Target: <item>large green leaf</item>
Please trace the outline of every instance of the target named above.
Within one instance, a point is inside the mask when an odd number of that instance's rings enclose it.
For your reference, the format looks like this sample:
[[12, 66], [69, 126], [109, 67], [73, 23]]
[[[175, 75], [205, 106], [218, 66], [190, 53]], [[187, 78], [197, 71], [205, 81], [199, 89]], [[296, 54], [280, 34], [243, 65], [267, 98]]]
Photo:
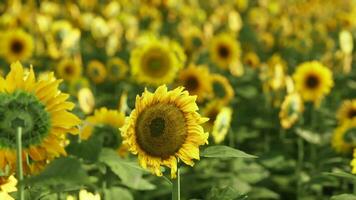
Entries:
[[105, 189], [104, 191], [105, 199], [108, 200], [132, 200], [134, 199], [132, 195], [129, 190], [128, 190], [124, 188], [116, 187], [112, 187], [114, 188]]
[[235, 189], [232, 187], [228, 186], [226, 187], [221, 188], [219, 187], [213, 187], [208, 194], [206, 199], [209, 200], [217, 200], [215, 199], [224, 200], [243, 200], [247, 199], [247, 197], [246, 195], [242, 195]]
[[342, 194], [340, 195], [336, 195], [331, 197], [331, 200], [356, 200], [356, 195], [352, 194]]
[[227, 146], [219, 145], [214, 145], [216, 146], [212, 146], [208, 147], [202, 151], [200, 155], [203, 157], [220, 158], [256, 158], [256, 156], [251, 155], [244, 152]]
[[323, 174], [333, 176], [346, 179], [353, 181], [356, 181], [356, 176], [345, 172], [340, 172], [342, 171], [338, 172], [325, 173]]

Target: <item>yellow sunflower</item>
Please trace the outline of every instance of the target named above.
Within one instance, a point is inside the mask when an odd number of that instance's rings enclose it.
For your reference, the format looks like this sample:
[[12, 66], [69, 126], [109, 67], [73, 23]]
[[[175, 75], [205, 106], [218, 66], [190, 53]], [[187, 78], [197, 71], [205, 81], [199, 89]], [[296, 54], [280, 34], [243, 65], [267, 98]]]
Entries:
[[279, 115], [281, 125], [284, 129], [288, 129], [293, 126], [293, 124], [297, 121], [304, 109], [303, 101], [302, 100], [299, 94], [295, 92], [288, 94], [285, 98], [281, 106], [281, 109]]
[[209, 118], [209, 121], [203, 125], [204, 129], [208, 131], [208, 132], [212, 132], [213, 131], [214, 123], [217, 117], [217, 116], [223, 107], [223, 104], [219, 101], [215, 100], [210, 102], [209, 102], [202, 111], [202, 116], [205, 117]]
[[132, 75], [136, 78], [138, 82], [142, 82], [157, 86], [161, 84], [170, 83], [174, 80], [176, 74], [183, 66], [185, 62], [186, 58], [184, 53], [182, 49], [179, 44], [168, 40], [160, 40], [153, 38], [148, 39], [133, 50], [131, 55], [130, 62]]
[[297, 67], [296, 71], [293, 76], [296, 84], [296, 89], [302, 96], [303, 100], [307, 101], [311, 101], [317, 104], [321, 101], [324, 96], [328, 94], [333, 86], [333, 79], [331, 70], [326, 67], [320, 63], [316, 61], [308, 62], [303, 63]]
[[19, 60], [25, 60], [31, 57], [33, 52], [34, 46], [34, 42], [32, 36], [24, 31], [20, 29], [16, 29], [18, 30], [11, 30], [7, 31], [3, 34], [1, 39], [2, 41], [0, 46], [1, 48], [1, 52], [7, 61], [11, 63], [12, 62]]
[[212, 134], [214, 141], [217, 144], [223, 142], [230, 128], [231, 119], [232, 115], [232, 109], [228, 107], [223, 107], [218, 114], [214, 123]]
[[228, 69], [230, 65], [239, 60], [240, 56], [240, 45], [238, 41], [233, 36], [226, 33], [222, 33], [212, 38], [209, 49], [211, 60], [220, 67], [224, 69]]
[[0, 177], [0, 199], [5, 200], [16, 200], [11, 196], [9, 194], [9, 193], [17, 191], [16, 184], [17, 186], [17, 179], [12, 175], [8, 177]]
[[94, 194], [84, 189], [83, 189], [81, 190], [80, 190], [79, 194], [79, 198], [73, 197], [75, 196], [68, 195], [66, 199], [67, 200], [99, 200], [101, 199], [100, 194], [96, 193]]
[[212, 85], [210, 81], [210, 74], [208, 68], [205, 66], [198, 66], [190, 65], [189, 67], [181, 71], [179, 75], [178, 81], [178, 85], [182, 86], [188, 91], [190, 95], [197, 95], [197, 100], [200, 101], [204, 100], [205, 98], [211, 94], [212, 90]]
[[89, 87], [84, 87], [80, 89], [79, 90], [77, 96], [79, 104], [80, 107], [82, 111], [86, 114], [90, 114], [93, 110], [95, 106], [95, 99], [93, 94]]
[[20, 63], [16, 62], [11, 65], [11, 70], [5, 79], [0, 77], [0, 160], [0, 169], [4, 169], [8, 165], [12, 171], [15, 169], [16, 161], [16, 127], [23, 126], [22, 138], [25, 173], [36, 173], [31, 170], [31, 166], [37, 163], [47, 163], [51, 160], [61, 155], [66, 155], [65, 148], [65, 138], [67, 133], [78, 133], [76, 126], [81, 122], [79, 118], [69, 112], [76, 104], [66, 101], [70, 96], [57, 90], [61, 80], [57, 80], [52, 73], [45, 77], [36, 81], [32, 66], [27, 74], [24, 73], [24, 69]]
[[61, 60], [56, 69], [56, 71], [59, 77], [62, 78], [67, 81], [74, 81], [80, 78], [82, 73], [82, 67], [79, 63], [72, 59], [67, 58], [62, 60]]
[[227, 78], [219, 74], [212, 74], [211, 77], [212, 86], [213, 88], [214, 98], [220, 101], [225, 104], [227, 104], [233, 99], [234, 95], [234, 91], [232, 87]]
[[354, 148], [353, 153], [353, 158], [351, 162], [350, 163], [350, 164], [352, 168], [352, 174], [356, 174], [356, 148]]
[[86, 118], [85, 123], [80, 136], [83, 140], [87, 140], [89, 138], [93, 135], [102, 139], [103, 139], [103, 146], [106, 147], [116, 149], [118, 153], [123, 152], [123, 149], [127, 149], [125, 145], [122, 145], [122, 141], [121, 136], [119, 132], [119, 128], [123, 126], [125, 119], [125, 115], [122, 113], [115, 110], [109, 110], [104, 107], [94, 111], [94, 115], [90, 116]]
[[347, 121], [335, 129], [333, 134], [331, 143], [333, 148], [338, 152], [342, 153], [346, 153], [350, 152], [352, 148], [356, 147], [356, 121]]
[[341, 122], [341, 124], [347, 121], [352, 120], [356, 121], [356, 99], [352, 99], [354, 100], [347, 100], [343, 101], [343, 102], [337, 113], [337, 117], [340, 124]]
[[243, 63], [248, 66], [254, 69], [258, 67], [260, 63], [260, 60], [258, 56], [255, 52], [249, 51], [251, 52], [246, 53], [246, 55], [244, 55], [243, 59]]
[[200, 124], [206, 122], [208, 118], [203, 118], [197, 113], [198, 107], [195, 102], [196, 96], [189, 96], [188, 91], [184, 91], [183, 87], [179, 87], [171, 91], [167, 91], [167, 87], [164, 85], [157, 88], [154, 94], [146, 90], [141, 96], [137, 96], [135, 107], [130, 116], [121, 130], [124, 140], [124, 144], [128, 145], [131, 152], [138, 155], [139, 162], [142, 167], [150, 170], [158, 176], [162, 176], [161, 165], [171, 168], [171, 177], [175, 179], [177, 168], [177, 157], [186, 164], [191, 166], [195, 165], [192, 159], [199, 159], [199, 146], [207, 143], [209, 134], [203, 130]]
[[127, 73], [129, 68], [128, 67], [124, 60], [123, 60], [119, 58], [110, 58], [107, 64], [108, 70], [108, 79], [112, 81], [122, 80], [122, 79], [126, 78]]
[[87, 69], [87, 73], [90, 79], [95, 83], [101, 83], [105, 81], [107, 75], [107, 71], [104, 65], [104, 64], [97, 60], [93, 60], [89, 62]]

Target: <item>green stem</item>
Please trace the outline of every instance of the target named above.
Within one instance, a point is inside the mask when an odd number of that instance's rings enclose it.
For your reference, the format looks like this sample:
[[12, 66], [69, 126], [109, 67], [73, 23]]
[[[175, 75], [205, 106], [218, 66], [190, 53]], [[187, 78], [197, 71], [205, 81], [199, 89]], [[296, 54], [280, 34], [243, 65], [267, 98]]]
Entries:
[[18, 127], [17, 130], [16, 138], [17, 152], [17, 172], [19, 184], [18, 191], [18, 198], [19, 200], [23, 200], [25, 199], [24, 196], [23, 177], [23, 173], [22, 156], [22, 127]]
[[229, 146], [233, 148], [234, 148], [234, 144], [235, 146], [234, 141], [234, 137], [232, 129], [230, 128], [228, 133], [229, 135]]
[[298, 149], [298, 163], [296, 175], [297, 181], [297, 198], [298, 200], [302, 199], [301, 194], [302, 196], [302, 182], [301, 177], [303, 168], [304, 152], [304, 146], [303, 139], [300, 137], [299, 136], [297, 141]]
[[177, 171], [177, 176], [176, 178], [172, 180], [172, 200], [180, 200], [180, 171], [178, 166]]

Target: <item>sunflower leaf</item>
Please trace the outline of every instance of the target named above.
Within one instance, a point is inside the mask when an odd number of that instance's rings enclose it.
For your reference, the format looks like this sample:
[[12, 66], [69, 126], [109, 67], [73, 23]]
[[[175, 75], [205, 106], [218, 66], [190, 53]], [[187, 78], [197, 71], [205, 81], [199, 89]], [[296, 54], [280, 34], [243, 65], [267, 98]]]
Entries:
[[341, 195], [336, 195], [331, 197], [331, 200], [355, 200], [356, 198], [356, 196], [352, 194], [339, 194]]
[[244, 152], [227, 146], [219, 145], [214, 145], [216, 146], [212, 146], [208, 147], [202, 151], [200, 155], [203, 157], [218, 158], [256, 158], [256, 156], [248, 154]]
[[334, 176], [335, 177], [347, 179], [352, 181], [356, 181], [356, 176], [345, 172], [339, 171], [341, 172], [334, 172], [328, 173], [330, 172], [323, 173], [326, 175]]

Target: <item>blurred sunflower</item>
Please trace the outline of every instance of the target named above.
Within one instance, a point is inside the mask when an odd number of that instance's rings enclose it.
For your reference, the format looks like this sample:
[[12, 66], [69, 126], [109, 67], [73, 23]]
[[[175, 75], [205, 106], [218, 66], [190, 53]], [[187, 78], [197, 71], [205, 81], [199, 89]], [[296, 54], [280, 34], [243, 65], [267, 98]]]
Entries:
[[164, 85], [157, 88], [154, 94], [146, 90], [141, 97], [137, 95], [135, 108], [121, 130], [124, 140], [124, 144], [129, 145], [129, 150], [134, 154], [138, 154], [138, 158], [141, 166], [149, 169], [158, 176], [162, 176], [161, 165], [171, 168], [171, 177], [175, 179], [177, 168], [177, 158], [191, 166], [195, 165], [192, 159], [199, 159], [199, 146], [207, 143], [209, 134], [204, 131], [200, 124], [206, 122], [208, 118], [203, 118], [197, 113], [198, 107], [195, 102], [196, 96], [189, 96], [188, 91], [183, 91], [183, 87], [179, 87], [171, 91], [167, 91], [167, 87]]
[[352, 174], [356, 174], [356, 148], [354, 148], [353, 153], [353, 158], [351, 162], [350, 163], [350, 164], [352, 168]]
[[219, 112], [216, 117], [216, 119], [214, 122], [214, 124], [212, 134], [214, 141], [217, 144], [223, 142], [230, 128], [231, 119], [232, 115], [232, 109], [228, 107], [223, 107]]
[[79, 91], [80, 89], [85, 88], [90, 86], [89, 80], [85, 77], [81, 77], [77, 79], [74, 79], [76, 80], [70, 82], [69, 85], [69, 93], [72, 95], [76, 95]]
[[73, 197], [75, 196], [68, 195], [66, 199], [67, 200], [99, 200], [101, 199], [100, 194], [95, 193], [94, 195], [93, 193], [86, 191], [88, 190], [83, 189], [79, 191], [79, 198]]
[[297, 67], [296, 71], [293, 76], [296, 84], [296, 90], [301, 94], [302, 98], [306, 101], [312, 101], [317, 104], [320, 102], [323, 97], [329, 93], [334, 84], [333, 81], [332, 72], [326, 67], [320, 63], [316, 61], [306, 62], [301, 64]]
[[[74, 108], [75, 104], [66, 101], [70, 96], [57, 90], [61, 80], [56, 80], [53, 73], [38, 81], [35, 80], [35, 75], [32, 66], [27, 74], [24, 73], [24, 69], [20, 63], [16, 62], [11, 65], [11, 70], [5, 79], [0, 77], [0, 158], [0, 169], [4, 169], [8, 165], [12, 171], [15, 169], [16, 159], [16, 128], [20, 126], [23, 127], [22, 137], [23, 151], [23, 155], [28, 155], [28, 157], [24, 162], [25, 173], [36, 173], [31, 170], [31, 165], [38, 163], [47, 163], [51, 160], [61, 155], [66, 155], [65, 147], [65, 138], [67, 133], [78, 133], [76, 126], [80, 123], [80, 119], [73, 114], [68, 112]], [[37, 165], [36, 169], [41, 168]]]
[[64, 59], [62, 59], [56, 68], [56, 71], [59, 77], [62, 78], [67, 81], [74, 81], [80, 78], [82, 73], [82, 66], [76, 61], [72, 59], [66, 58]]
[[93, 60], [91, 61], [90, 61], [87, 67], [87, 73], [90, 79], [95, 83], [101, 83], [105, 81], [107, 75], [107, 71], [104, 65], [104, 64], [97, 60]]
[[233, 99], [234, 95], [234, 91], [229, 81], [226, 77], [219, 74], [212, 74], [210, 77], [211, 83], [213, 88], [214, 98], [220, 101], [224, 104], [227, 104]]
[[210, 74], [208, 68], [205, 66], [200, 66], [190, 65], [190, 66], [181, 71], [179, 75], [178, 81], [178, 85], [180, 86], [184, 86], [184, 88], [188, 91], [190, 95], [197, 95], [197, 100], [200, 101], [204, 100], [211, 93], [212, 89], [212, 85], [210, 81]]
[[257, 68], [260, 63], [260, 60], [258, 56], [255, 52], [249, 51], [251, 52], [249, 52], [244, 55], [243, 62], [244, 64], [254, 69]]
[[347, 100], [343, 101], [343, 102], [337, 113], [337, 117], [340, 124], [341, 124], [347, 121], [352, 120], [356, 121], [356, 99], [352, 99], [354, 100]]
[[0, 50], [2, 54], [9, 63], [14, 62], [18, 60], [25, 60], [31, 57], [33, 52], [34, 46], [34, 42], [32, 36], [24, 31], [20, 29], [15, 29], [17, 30], [11, 30], [7, 31], [2, 35], [1, 39], [2, 41], [0, 46], [1, 48]]
[[293, 126], [293, 124], [297, 121], [304, 109], [303, 102], [299, 94], [295, 92], [294, 92], [287, 95], [282, 103], [279, 115], [281, 125], [284, 129], [288, 129]]
[[202, 116], [205, 117], [209, 118], [209, 121], [203, 124], [204, 129], [210, 132], [213, 130], [214, 123], [217, 117], [217, 116], [222, 108], [223, 108], [223, 104], [219, 101], [215, 100], [211, 101], [202, 109]]
[[125, 118], [124, 114], [115, 110], [109, 110], [104, 107], [94, 111], [94, 115], [90, 116], [86, 118], [85, 123], [80, 136], [83, 140], [87, 140], [89, 138], [93, 136], [98, 137], [102, 139], [103, 145], [105, 147], [116, 149], [118, 153], [122, 153], [126, 149], [125, 145], [121, 145], [122, 141], [121, 136], [119, 132], [119, 128], [123, 126]]
[[175, 77], [177, 72], [182, 68], [186, 58], [182, 48], [178, 45], [180, 44], [170, 41], [164, 40], [160, 41], [154, 38], [145, 40], [144, 44], [140, 45], [133, 50], [131, 56], [130, 60], [131, 68], [132, 75], [136, 78], [138, 82], [142, 82], [157, 86], [161, 84], [171, 83]]
[[338, 152], [342, 153], [346, 153], [350, 152], [353, 147], [356, 147], [356, 121], [347, 121], [335, 129], [333, 134], [331, 143], [333, 148]]
[[124, 79], [126, 76], [129, 68], [128, 67], [124, 60], [123, 60], [119, 58], [113, 58], [109, 59], [107, 64], [108, 70], [108, 79], [112, 81], [116, 81]]
[[5, 176], [0, 177], [0, 199], [5, 200], [16, 200], [11, 196], [9, 194], [9, 193], [17, 191], [16, 184], [17, 186], [17, 181], [15, 177], [12, 175], [8, 177], [3, 177]]
[[95, 106], [95, 99], [93, 94], [89, 87], [82, 87], [84, 88], [80, 88], [77, 94], [78, 102], [79, 102], [79, 106], [84, 113], [86, 114], [90, 114], [93, 110]]
[[224, 69], [228, 69], [229, 65], [233, 64], [234, 62], [240, 58], [240, 45], [237, 40], [232, 36], [226, 33], [222, 33], [213, 37], [210, 43], [209, 51], [210, 53], [211, 60], [220, 67]]

